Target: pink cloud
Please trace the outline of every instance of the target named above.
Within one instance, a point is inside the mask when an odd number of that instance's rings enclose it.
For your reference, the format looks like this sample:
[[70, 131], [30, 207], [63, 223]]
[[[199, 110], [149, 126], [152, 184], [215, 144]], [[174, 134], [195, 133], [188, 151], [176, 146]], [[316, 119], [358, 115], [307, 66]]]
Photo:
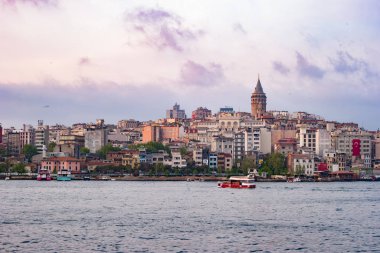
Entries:
[[58, 2], [58, 0], [0, 0], [0, 2], [2, 5], [9, 6], [14, 6], [18, 4], [28, 4], [32, 5], [36, 7], [45, 6], [56, 6]]
[[178, 22], [178, 17], [166, 11], [157, 9], [140, 9], [135, 11], [135, 12], [130, 14], [130, 17], [139, 21], [142, 23], [154, 23], [161, 22], [166, 19]]
[[158, 9], [152, 9], [140, 8], [126, 14], [125, 19], [128, 27], [142, 36], [142, 42], [147, 45], [151, 46], [160, 50], [167, 49], [171, 49], [177, 51], [183, 51], [184, 44], [189, 41], [196, 39], [204, 33], [199, 30], [193, 30], [186, 27], [179, 16], [164, 10]]
[[233, 29], [236, 33], [237, 32], [244, 34], [247, 34], [247, 32], [240, 23], [236, 23], [233, 25]]
[[221, 65], [219, 64], [212, 63], [207, 67], [189, 60], [181, 67], [181, 76], [183, 83], [187, 85], [200, 86], [216, 86], [223, 80], [224, 76], [223, 70]]
[[290, 71], [290, 69], [281, 62], [279, 61], [274, 61], [273, 63], [272, 61], [273, 69], [276, 71], [282, 74], [283, 75], [287, 75]]
[[78, 65], [82, 66], [91, 64], [91, 62], [89, 58], [87, 57], [83, 57], [79, 59], [78, 64]]
[[309, 62], [301, 53], [297, 52], [296, 51], [297, 61], [297, 69], [300, 75], [305, 76], [316, 79], [320, 79], [324, 77], [325, 71], [319, 67]]

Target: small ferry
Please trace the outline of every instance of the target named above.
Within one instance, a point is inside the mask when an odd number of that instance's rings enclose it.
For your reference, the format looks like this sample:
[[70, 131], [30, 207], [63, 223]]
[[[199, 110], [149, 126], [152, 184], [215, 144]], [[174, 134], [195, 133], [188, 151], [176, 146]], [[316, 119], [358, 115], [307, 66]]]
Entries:
[[111, 177], [109, 176], [108, 176], [102, 175], [104, 176], [99, 176], [95, 179], [102, 181], [111, 181]]
[[288, 177], [287, 180], [287, 182], [292, 183], [297, 182], [301, 182], [301, 179], [298, 177]]
[[71, 172], [68, 170], [62, 169], [64, 170], [59, 171], [57, 175], [57, 181], [71, 181]]
[[82, 178], [82, 180], [88, 181], [92, 179], [91, 178], [90, 175], [84, 175]]
[[47, 169], [41, 169], [38, 171], [37, 180], [40, 181], [48, 181], [52, 180], [52, 178], [49, 170]]
[[232, 176], [227, 180], [222, 182], [218, 182], [218, 187], [221, 188], [241, 188], [241, 189], [245, 188], [249, 189], [250, 188], [256, 188], [255, 181], [254, 177], [248, 176]]

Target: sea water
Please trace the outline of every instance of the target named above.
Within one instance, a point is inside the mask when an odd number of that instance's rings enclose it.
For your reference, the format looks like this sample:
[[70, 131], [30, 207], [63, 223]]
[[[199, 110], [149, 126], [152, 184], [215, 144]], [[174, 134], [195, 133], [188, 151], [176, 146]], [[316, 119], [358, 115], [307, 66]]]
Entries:
[[215, 182], [159, 182], [81, 181], [61, 182], [15, 181], [0, 181], [0, 252], [380, 252], [380, 182], [289, 183], [257, 183], [257, 189], [220, 189]]

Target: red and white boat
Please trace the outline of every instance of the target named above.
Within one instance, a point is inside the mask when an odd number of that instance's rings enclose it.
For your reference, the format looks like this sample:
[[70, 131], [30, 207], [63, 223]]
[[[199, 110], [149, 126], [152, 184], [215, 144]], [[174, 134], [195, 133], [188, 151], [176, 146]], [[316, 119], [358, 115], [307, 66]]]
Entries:
[[247, 188], [256, 188], [255, 181], [254, 177], [248, 176], [232, 176], [226, 181], [218, 182], [218, 187], [223, 188], [239, 188], [243, 189]]
[[40, 169], [37, 176], [37, 180], [40, 181], [48, 181], [52, 180], [52, 178], [49, 170], [47, 169]]

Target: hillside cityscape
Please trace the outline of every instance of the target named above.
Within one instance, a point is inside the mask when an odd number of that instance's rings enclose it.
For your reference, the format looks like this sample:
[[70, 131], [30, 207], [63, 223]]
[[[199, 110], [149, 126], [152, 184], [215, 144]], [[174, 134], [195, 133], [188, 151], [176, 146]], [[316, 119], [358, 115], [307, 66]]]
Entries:
[[87, 173], [139, 176], [177, 176], [196, 175], [200, 176], [246, 174], [253, 171], [257, 177], [266, 178], [288, 176], [301, 176], [307, 178], [348, 179], [373, 177], [380, 174], [380, 131], [367, 131], [355, 123], [345, 123], [325, 120], [319, 116], [304, 112], [266, 111], [267, 98], [259, 78], [251, 96], [251, 112], [238, 112], [229, 106], [222, 107], [216, 114], [205, 107], [199, 107], [192, 112], [190, 117], [176, 104], [166, 111], [166, 118], [141, 122], [131, 119], [119, 120], [116, 125], [107, 123], [102, 119], [97, 119], [95, 123], [76, 123], [69, 127], [62, 125], [44, 125], [43, 120], [39, 120], [36, 127], [25, 123], [21, 129], [0, 127], [0, 169], [3, 175], [7, 173], [36, 173], [41, 169], [46, 169], [53, 173], [69, 170], [73, 176]]

